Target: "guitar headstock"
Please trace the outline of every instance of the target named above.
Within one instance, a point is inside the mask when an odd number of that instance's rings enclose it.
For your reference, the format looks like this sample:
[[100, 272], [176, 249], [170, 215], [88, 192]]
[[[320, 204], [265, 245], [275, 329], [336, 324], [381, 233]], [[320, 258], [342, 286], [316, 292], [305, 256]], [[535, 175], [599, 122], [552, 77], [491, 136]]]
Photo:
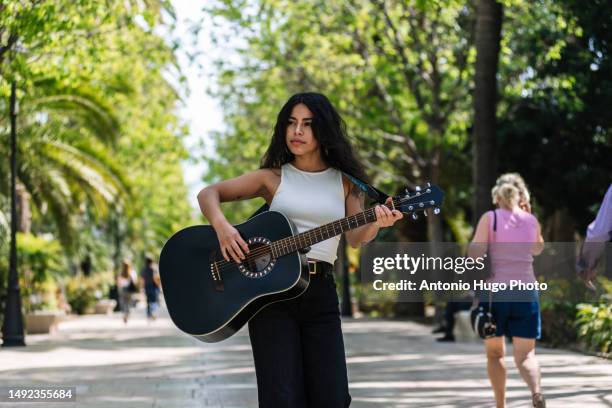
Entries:
[[406, 189], [405, 193], [393, 197], [393, 201], [396, 209], [406, 214], [412, 214], [412, 218], [416, 220], [418, 217], [417, 212], [421, 210], [426, 217], [427, 213], [424, 211], [432, 207], [433, 211], [433, 214], [438, 215], [440, 212], [440, 206], [443, 204], [444, 193], [438, 186], [427, 184], [424, 188], [416, 187], [415, 192], [411, 193]]

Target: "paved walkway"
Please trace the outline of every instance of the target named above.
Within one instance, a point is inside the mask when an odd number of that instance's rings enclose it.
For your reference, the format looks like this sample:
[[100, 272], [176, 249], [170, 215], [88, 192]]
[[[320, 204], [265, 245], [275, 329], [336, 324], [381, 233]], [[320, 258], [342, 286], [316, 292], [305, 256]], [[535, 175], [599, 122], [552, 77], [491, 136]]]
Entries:
[[[257, 407], [254, 370], [247, 333], [243, 330], [229, 340], [214, 344], [202, 343], [178, 331], [166, 316], [148, 325], [141, 310], [137, 310], [132, 320], [125, 326], [119, 315], [79, 317], [62, 323], [58, 332], [52, 336], [34, 335], [27, 337], [27, 348], [0, 349], [0, 386], [77, 386], [77, 403], [16, 404], [0, 403], [0, 407], [123, 407], [127, 408], [152, 407], [231, 407]], [[343, 324], [347, 353], [353, 408], [424, 407], [493, 407], [481, 344], [466, 343], [454, 344], [435, 342], [427, 327], [410, 322], [375, 320], [345, 320]], [[612, 365], [610, 361], [569, 352], [543, 349], [537, 352], [543, 369], [543, 383], [549, 407], [612, 407]], [[529, 395], [510, 359], [508, 359], [509, 374], [508, 387], [509, 407], [528, 407]]]

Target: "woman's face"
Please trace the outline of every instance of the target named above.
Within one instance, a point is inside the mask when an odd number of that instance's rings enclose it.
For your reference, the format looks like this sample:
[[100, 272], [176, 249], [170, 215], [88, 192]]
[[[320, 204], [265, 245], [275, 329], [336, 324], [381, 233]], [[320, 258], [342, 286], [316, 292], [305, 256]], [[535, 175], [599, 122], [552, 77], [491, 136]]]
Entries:
[[315, 152], [319, 149], [319, 144], [314, 135], [311, 127], [313, 115], [306, 105], [301, 103], [294, 106], [291, 113], [286, 131], [286, 142], [288, 147], [292, 154], [299, 156]]

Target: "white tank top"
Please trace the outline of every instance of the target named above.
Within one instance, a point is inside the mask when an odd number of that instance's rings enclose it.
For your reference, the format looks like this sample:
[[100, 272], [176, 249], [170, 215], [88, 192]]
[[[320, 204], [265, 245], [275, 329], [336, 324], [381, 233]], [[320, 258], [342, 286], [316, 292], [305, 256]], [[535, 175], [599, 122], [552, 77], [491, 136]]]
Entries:
[[[281, 212], [295, 224], [299, 233], [309, 230], [322, 225], [345, 217], [345, 199], [341, 172], [331, 167], [321, 172], [305, 172], [288, 163], [281, 167], [281, 181], [270, 205], [270, 210]], [[337, 257], [337, 251], [340, 235], [310, 246], [311, 250], [305, 255], [309, 258], [325, 261], [333, 264]]]

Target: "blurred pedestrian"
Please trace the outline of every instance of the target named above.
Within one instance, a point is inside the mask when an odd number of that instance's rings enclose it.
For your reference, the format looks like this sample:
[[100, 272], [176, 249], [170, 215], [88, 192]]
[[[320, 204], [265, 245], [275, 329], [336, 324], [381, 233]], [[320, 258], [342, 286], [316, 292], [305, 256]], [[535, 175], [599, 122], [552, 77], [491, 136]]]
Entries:
[[155, 321], [159, 301], [160, 283], [159, 273], [157, 267], [154, 263], [151, 255], [145, 255], [145, 265], [142, 270], [140, 276], [144, 287], [147, 304], [147, 318]]
[[132, 298], [133, 294], [137, 293], [138, 291], [131, 264], [126, 258], [122, 263], [122, 268], [120, 273], [117, 278], [117, 287], [119, 294], [119, 301], [121, 309], [123, 313], [123, 321], [127, 323], [130, 313]]
[[587, 228], [585, 241], [582, 248], [577, 268], [578, 273], [583, 279], [589, 288], [594, 289], [592, 281], [595, 277], [595, 269], [605, 249], [605, 243], [612, 240], [612, 183], [608, 189], [601, 204], [600, 208], [594, 221]]
[[[480, 219], [468, 253], [471, 258], [481, 257], [487, 253], [490, 258], [492, 275], [487, 281], [494, 283], [508, 282], [515, 279], [527, 283], [536, 281], [533, 269], [533, 256], [542, 252], [544, 243], [538, 221], [530, 212], [529, 194], [523, 179], [515, 173], [501, 175], [492, 191], [493, 202], [498, 208], [484, 214]], [[535, 340], [540, 337], [541, 329], [539, 298], [537, 291], [520, 292], [521, 299], [509, 297], [518, 295], [514, 292], [503, 292], [491, 293], [487, 291], [480, 294], [480, 302], [486, 304], [487, 310], [490, 302], [495, 328], [495, 335], [484, 340], [487, 358], [487, 370], [498, 408], [505, 408], [506, 370], [504, 361], [505, 353], [505, 336], [512, 338], [514, 359], [522, 377], [527, 384], [532, 394], [532, 403], [534, 407], [543, 408], [545, 404], [541, 389], [541, 380], [540, 367], [535, 355]]]
[[55, 292], [57, 307], [60, 311], [62, 311], [68, 315], [71, 311], [71, 307], [67, 300], [63, 290], [61, 289], [63, 288], [58, 287]]
[[440, 342], [454, 342], [455, 340], [454, 332], [455, 322], [455, 314], [461, 311], [469, 310], [473, 304], [473, 294], [468, 295], [461, 299], [449, 301], [446, 304], [444, 312], [444, 321], [439, 329], [434, 330], [434, 333], [444, 333], [445, 336], [435, 339]]

